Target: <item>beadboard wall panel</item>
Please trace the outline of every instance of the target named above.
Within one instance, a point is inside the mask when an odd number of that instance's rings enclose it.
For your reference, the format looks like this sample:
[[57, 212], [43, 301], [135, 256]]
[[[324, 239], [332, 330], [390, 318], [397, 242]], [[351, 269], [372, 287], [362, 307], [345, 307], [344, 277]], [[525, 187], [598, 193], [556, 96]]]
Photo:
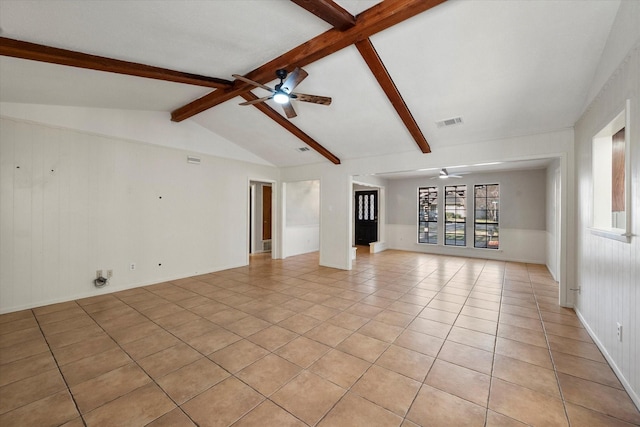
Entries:
[[[248, 258], [248, 184], [250, 179], [277, 180], [279, 171], [274, 167], [203, 155], [201, 165], [188, 164], [186, 151], [5, 118], [0, 123], [0, 313], [88, 296], [244, 265]], [[98, 269], [112, 269], [114, 274], [108, 286], [98, 290], [92, 283]], [[130, 263], [136, 263], [136, 270], [130, 270]]]
[[[576, 250], [576, 280], [582, 291], [576, 297], [576, 310], [622, 380], [635, 402], [640, 408], [640, 317], [638, 313], [640, 306], [640, 145], [640, 42], [631, 51], [577, 123], [575, 127], [576, 171], [577, 190], [576, 195], [577, 211], [575, 227], [577, 241]], [[610, 239], [592, 233], [593, 204], [598, 202], [593, 200], [592, 153], [592, 137], [624, 108], [627, 99], [631, 100], [631, 123], [627, 123], [631, 138], [631, 178], [628, 183], [632, 193], [630, 209], [632, 213], [632, 237], [630, 243]], [[617, 339], [617, 322], [623, 325], [622, 342]]]

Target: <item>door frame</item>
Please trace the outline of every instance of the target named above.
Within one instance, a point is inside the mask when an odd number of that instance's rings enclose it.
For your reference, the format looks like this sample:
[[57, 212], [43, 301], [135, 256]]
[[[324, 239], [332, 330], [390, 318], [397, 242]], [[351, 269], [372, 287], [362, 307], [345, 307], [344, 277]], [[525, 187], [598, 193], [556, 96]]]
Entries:
[[253, 215], [253, 211], [255, 207], [255, 191], [251, 191], [255, 188], [255, 184], [270, 184], [272, 189], [271, 208], [272, 229], [271, 230], [272, 240], [271, 258], [276, 259], [281, 257], [281, 240], [280, 231], [281, 229], [280, 206], [279, 202], [280, 198], [280, 189], [275, 180], [260, 178], [254, 178], [250, 177], [247, 179], [246, 194], [247, 222], [246, 235], [246, 264], [249, 264], [252, 246], [251, 238], [255, 235], [255, 228]]
[[351, 247], [355, 247], [355, 195], [356, 191], [376, 190], [378, 193], [378, 207], [377, 234], [378, 242], [384, 242], [386, 237], [385, 234], [386, 230], [385, 226], [386, 218], [386, 190], [384, 186], [367, 183], [354, 180], [352, 176], [350, 200], [349, 206], [350, 204], [351, 230], [350, 237]]

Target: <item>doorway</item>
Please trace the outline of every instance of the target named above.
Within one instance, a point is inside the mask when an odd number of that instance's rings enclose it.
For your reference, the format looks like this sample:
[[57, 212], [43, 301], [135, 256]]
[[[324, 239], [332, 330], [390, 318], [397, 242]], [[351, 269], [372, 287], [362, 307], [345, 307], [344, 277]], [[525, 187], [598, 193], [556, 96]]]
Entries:
[[256, 254], [260, 253], [271, 252], [272, 245], [273, 211], [273, 202], [272, 204], [273, 194], [272, 183], [255, 181], [250, 181], [249, 190], [249, 254]]
[[368, 190], [366, 191], [356, 191], [354, 204], [355, 210], [354, 216], [355, 220], [355, 245], [369, 245], [369, 243], [378, 241], [378, 190]]

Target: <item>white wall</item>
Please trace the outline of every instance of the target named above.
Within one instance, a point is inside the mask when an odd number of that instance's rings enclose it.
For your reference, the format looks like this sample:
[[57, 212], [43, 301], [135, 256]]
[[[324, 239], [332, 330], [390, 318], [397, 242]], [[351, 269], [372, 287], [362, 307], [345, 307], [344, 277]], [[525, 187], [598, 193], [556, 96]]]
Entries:
[[284, 257], [318, 251], [320, 244], [320, 221], [319, 217], [320, 207], [320, 180], [309, 180], [307, 181], [283, 183], [285, 198], [285, 224], [283, 230], [284, 252]]
[[[582, 292], [576, 296], [576, 310], [636, 403], [640, 408], [640, 242], [640, 35], [640, 2], [623, 2], [619, 11], [609, 41], [635, 39], [635, 46], [619, 64], [575, 127], [576, 165], [577, 186], [576, 199], [577, 212], [575, 227], [576, 239], [576, 278]], [[631, 178], [632, 204], [628, 207], [632, 213], [631, 224], [633, 236], [628, 244], [591, 233], [593, 200], [592, 157], [592, 137], [621, 111], [627, 99], [631, 99], [631, 123], [627, 123], [631, 139]], [[605, 60], [616, 58], [616, 43], [607, 43], [607, 51], [602, 55]], [[617, 341], [616, 322], [623, 324], [623, 342]]]
[[[480, 173], [467, 175], [460, 179], [450, 179], [446, 181], [438, 179], [432, 180], [428, 178], [396, 179], [389, 180], [387, 188], [387, 240], [389, 248], [422, 252], [536, 263], [544, 263], [546, 259], [546, 197], [546, 170], [534, 170], [512, 171], [496, 173]], [[443, 195], [445, 185], [467, 185], [468, 210], [467, 215], [467, 247], [457, 247], [445, 246], [441, 240], [439, 244], [417, 244], [418, 187], [435, 186], [439, 188], [439, 195]], [[495, 184], [500, 184], [500, 250], [473, 248], [473, 185], [478, 184]], [[441, 222], [438, 237], [442, 240], [443, 224]]]
[[[167, 148], [116, 138], [2, 118], [0, 129], [0, 311], [4, 312], [113, 291], [243, 265], [247, 261], [248, 179], [278, 180], [279, 171], [273, 167], [203, 155], [201, 165], [188, 164], [185, 159], [190, 151]], [[99, 291], [92, 283], [97, 269], [113, 269], [114, 275], [109, 285]], [[128, 265], [136, 262], [136, 271], [130, 271]]]
[[145, 111], [125, 110], [49, 105], [22, 104], [1, 102], [0, 107], [0, 116], [44, 124], [59, 128], [73, 129], [89, 133], [169, 147], [178, 147], [193, 153], [207, 154], [237, 160], [266, 165], [272, 165], [263, 159], [192, 121], [172, 122], [168, 113], [157, 111]]

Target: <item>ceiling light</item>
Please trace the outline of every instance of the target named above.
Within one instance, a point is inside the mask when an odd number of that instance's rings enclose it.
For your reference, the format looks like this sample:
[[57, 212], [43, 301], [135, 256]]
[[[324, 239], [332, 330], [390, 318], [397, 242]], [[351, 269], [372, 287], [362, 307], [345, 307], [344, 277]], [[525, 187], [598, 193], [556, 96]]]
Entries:
[[479, 163], [472, 166], [486, 166], [502, 164], [504, 162], [489, 162], [487, 163]]
[[286, 93], [282, 92], [277, 92], [273, 97], [273, 99], [276, 103], [281, 104], [285, 104], [289, 102], [289, 97]]

